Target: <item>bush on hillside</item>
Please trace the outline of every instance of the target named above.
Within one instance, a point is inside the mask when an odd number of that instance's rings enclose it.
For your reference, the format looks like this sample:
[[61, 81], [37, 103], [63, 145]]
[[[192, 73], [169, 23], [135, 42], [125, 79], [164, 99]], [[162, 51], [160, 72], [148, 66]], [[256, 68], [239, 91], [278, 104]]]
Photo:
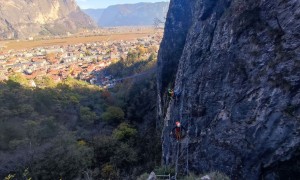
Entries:
[[107, 111], [102, 114], [102, 118], [105, 122], [110, 123], [118, 123], [122, 121], [123, 120], [124, 120], [125, 113], [124, 112], [121, 108], [113, 106], [111, 106], [109, 107], [105, 110]]

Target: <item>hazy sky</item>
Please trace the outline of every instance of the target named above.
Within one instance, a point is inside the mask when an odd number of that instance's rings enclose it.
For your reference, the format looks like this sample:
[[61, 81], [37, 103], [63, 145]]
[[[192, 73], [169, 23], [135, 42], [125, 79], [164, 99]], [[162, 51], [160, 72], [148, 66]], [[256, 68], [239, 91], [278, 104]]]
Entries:
[[134, 3], [143, 2], [155, 2], [170, 1], [168, 0], [76, 0], [78, 4], [81, 8], [81, 9], [94, 8], [105, 8], [111, 5], [120, 4], [126, 4], [130, 3], [130, 4]]

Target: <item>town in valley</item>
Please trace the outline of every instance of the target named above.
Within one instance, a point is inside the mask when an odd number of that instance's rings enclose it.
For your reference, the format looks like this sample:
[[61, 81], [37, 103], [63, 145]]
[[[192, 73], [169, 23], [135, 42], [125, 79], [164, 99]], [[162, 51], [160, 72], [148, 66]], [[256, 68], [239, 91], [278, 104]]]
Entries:
[[[113, 36], [118, 36], [120, 31], [116, 30], [117, 33], [109, 35], [105, 33], [103, 40], [80, 43], [75, 42], [55, 45], [27, 48], [14, 50], [15, 49], [6, 49], [2, 47], [0, 50], [0, 80], [8, 80], [11, 75], [18, 73], [24, 75], [30, 82], [30, 86], [35, 87], [37, 86], [35, 80], [45, 77], [51, 78], [55, 82], [60, 82], [69, 77], [83, 80], [101, 87], [113, 87], [115, 83], [114, 77], [102, 71], [106, 67], [122, 58], [126, 58], [127, 54], [138, 49], [142, 49], [143, 53], [141, 59], [146, 59], [153, 53], [157, 54], [161, 39], [161, 32], [153, 31], [138, 36], [132, 36], [132, 38], [124, 38], [120, 37], [117, 39]], [[138, 32], [134, 30], [126, 33], [136, 34]], [[32, 39], [27, 39], [28, 43], [35, 41]]]

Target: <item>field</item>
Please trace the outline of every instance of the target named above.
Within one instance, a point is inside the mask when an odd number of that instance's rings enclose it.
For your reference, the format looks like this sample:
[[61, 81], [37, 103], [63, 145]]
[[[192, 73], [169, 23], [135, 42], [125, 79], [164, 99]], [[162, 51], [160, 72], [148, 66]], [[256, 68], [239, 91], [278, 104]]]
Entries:
[[0, 41], [0, 47], [1, 45], [5, 47], [4, 49], [5, 51], [13, 49], [15, 50], [28, 49], [38, 47], [44, 47], [56, 45], [63, 45], [74, 44], [85, 43], [101, 41], [126, 40], [131, 40], [142, 37], [145, 37], [149, 35], [152, 35], [156, 32], [153, 30], [147, 30], [138, 32], [137, 31], [133, 32], [118, 33], [102, 35], [97, 35], [81, 37], [70, 37], [53, 39], [45, 40], [35, 40], [31, 41], [25, 40], [16, 41], [18, 40], [4, 41]]

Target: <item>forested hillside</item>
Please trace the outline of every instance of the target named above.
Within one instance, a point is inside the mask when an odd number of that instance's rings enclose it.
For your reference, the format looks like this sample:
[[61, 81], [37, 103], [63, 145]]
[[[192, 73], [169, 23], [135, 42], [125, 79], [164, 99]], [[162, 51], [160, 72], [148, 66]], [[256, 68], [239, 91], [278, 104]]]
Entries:
[[[160, 133], [156, 130], [155, 119], [156, 105], [155, 101], [156, 91], [155, 74], [150, 75], [140, 80], [128, 80], [109, 90], [90, 85], [85, 82], [69, 78], [62, 83], [57, 84], [49, 78], [45, 77], [36, 81], [37, 88], [31, 88], [31, 82], [17, 73], [7, 81], [0, 83], [0, 178], [23, 179], [68, 179], [92, 177], [96, 179], [120, 179], [129, 178], [133, 179], [144, 172], [150, 171], [160, 163], [161, 148], [159, 143]], [[107, 69], [112, 72], [114, 68], [122, 67], [124, 73], [144, 71], [151, 67], [156, 61], [153, 55], [148, 59], [141, 60], [136, 52], [131, 52], [132, 57], [130, 62], [122, 60]]]

